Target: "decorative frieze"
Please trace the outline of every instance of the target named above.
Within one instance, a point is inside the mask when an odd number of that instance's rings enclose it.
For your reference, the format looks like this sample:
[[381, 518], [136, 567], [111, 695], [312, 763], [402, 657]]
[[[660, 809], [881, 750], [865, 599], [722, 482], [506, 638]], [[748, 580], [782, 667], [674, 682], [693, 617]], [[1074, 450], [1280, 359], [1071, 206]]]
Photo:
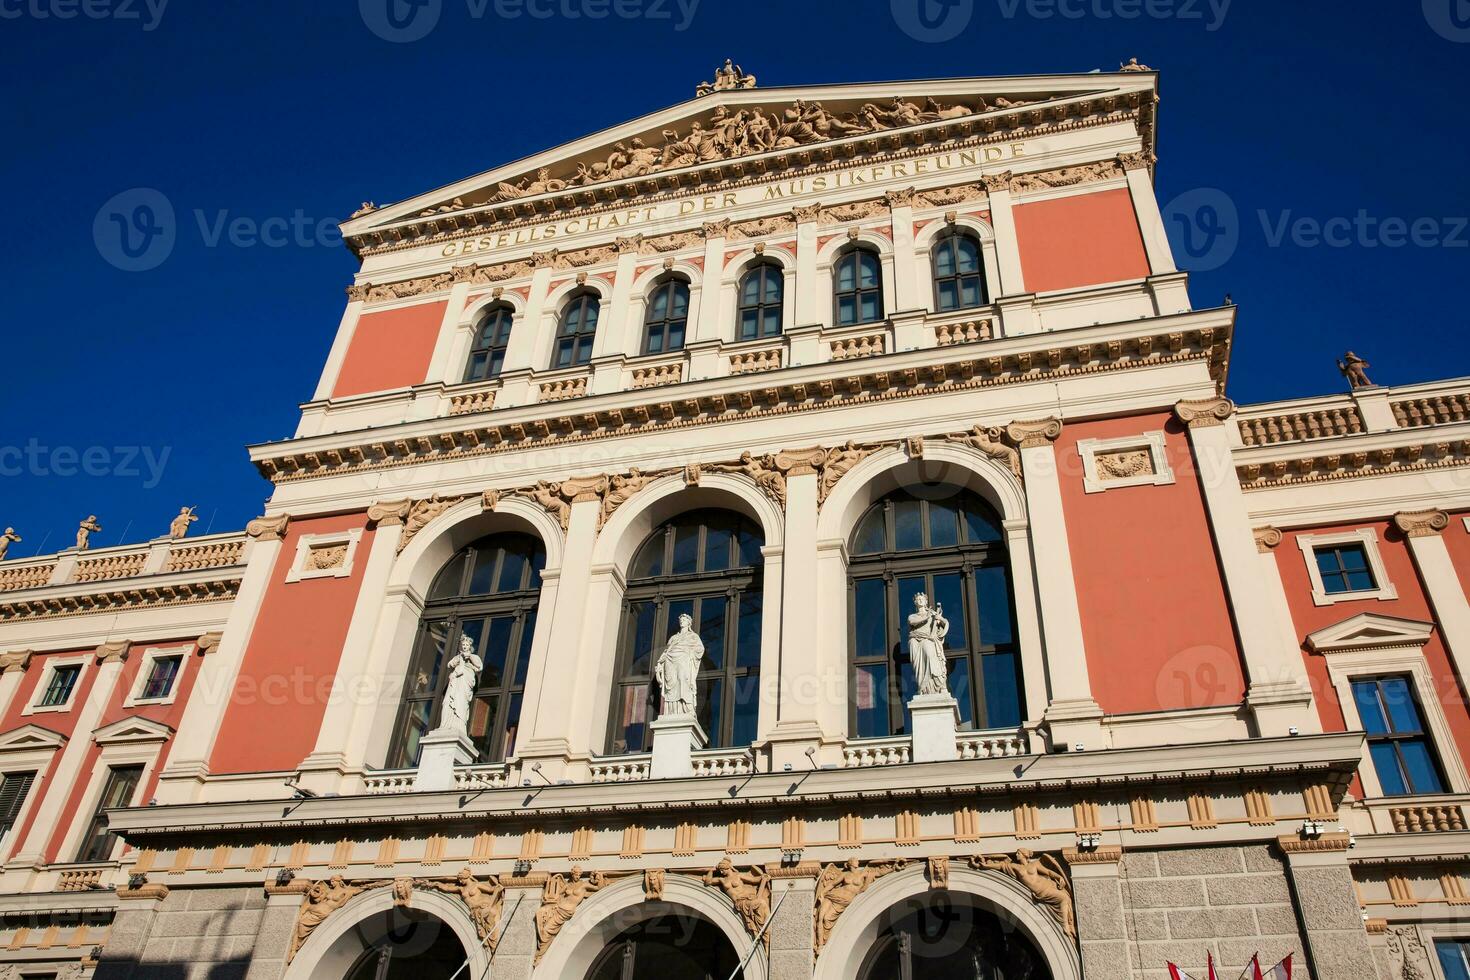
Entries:
[[1378, 447], [1371, 450], [1355, 449], [1305, 453], [1299, 456], [1260, 463], [1248, 462], [1236, 465], [1243, 489], [1248, 491], [1357, 478], [1423, 472], [1470, 465], [1470, 439], [1452, 440]]
[[103, 612], [118, 612], [126, 609], [167, 607], [232, 599], [238, 591], [241, 581], [236, 578], [217, 581], [126, 586], [87, 594], [59, 596], [42, 599], [20, 599], [0, 603], [0, 622], [24, 619], [46, 619]]
[[1015, 193], [1021, 193], [1046, 189], [1068, 187], [1121, 177], [1124, 169], [1117, 160], [1113, 160], [1032, 173], [1016, 174], [1009, 182], [1008, 189]]

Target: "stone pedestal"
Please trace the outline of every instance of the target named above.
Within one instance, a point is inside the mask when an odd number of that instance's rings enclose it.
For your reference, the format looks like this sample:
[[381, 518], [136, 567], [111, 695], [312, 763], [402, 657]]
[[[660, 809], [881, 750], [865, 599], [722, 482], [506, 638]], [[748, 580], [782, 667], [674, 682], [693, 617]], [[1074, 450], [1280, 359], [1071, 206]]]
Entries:
[[957, 759], [956, 733], [959, 717], [957, 701], [948, 694], [917, 695], [908, 703], [912, 721], [912, 735], [911, 758], [913, 762], [947, 761]]
[[693, 775], [692, 753], [707, 746], [707, 738], [694, 715], [679, 715], [659, 718], [652, 723], [653, 742], [650, 775], [651, 779], [689, 777]]
[[439, 792], [452, 790], [454, 786], [454, 770], [456, 766], [468, 765], [476, 759], [477, 751], [466, 734], [454, 731], [434, 730], [420, 741], [420, 758], [413, 789], [417, 792]]

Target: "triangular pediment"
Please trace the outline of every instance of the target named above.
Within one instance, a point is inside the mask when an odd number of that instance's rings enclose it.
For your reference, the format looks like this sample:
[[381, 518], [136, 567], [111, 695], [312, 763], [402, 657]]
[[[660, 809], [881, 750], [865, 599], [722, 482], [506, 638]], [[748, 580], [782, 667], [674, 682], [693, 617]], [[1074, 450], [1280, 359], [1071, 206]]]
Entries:
[[28, 724], [0, 735], [0, 752], [19, 751], [41, 749], [58, 749], [66, 743], [66, 736], [34, 724]]
[[92, 739], [101, 745], [164, 741], [173, 734], [173, 729], [166, 725], [143, 717], [134, 717], [120, 720], [95, 731]]
[[716, 91], [383, 208], [366, 205], [342, 226], [348, 239], [374, 241], [387, 230], [433, 221], [439, 230], [544, 213], [554, 200], [572, 193], [589, 205], [608, 203], [634, 193], [698, 185], [705, 169], [739, 165], [745, 173], [781, 173], [795, 165], [789, 156], [816, 162], [853, 156], [864, 143], [871, 149], [896, 149], [921, 139], [926, 130], [940, 141], [1130, 108], [1152, 110], [1156, 77], [1149, 71], [753, 88]]
[[1312, 633], [1307, 638], [1307, 648], [1317, 653], [1351, 652], [1409, 647], [1422, 647], [1432, 634], [1433, 624], [1369, 613], [1363, 613]]

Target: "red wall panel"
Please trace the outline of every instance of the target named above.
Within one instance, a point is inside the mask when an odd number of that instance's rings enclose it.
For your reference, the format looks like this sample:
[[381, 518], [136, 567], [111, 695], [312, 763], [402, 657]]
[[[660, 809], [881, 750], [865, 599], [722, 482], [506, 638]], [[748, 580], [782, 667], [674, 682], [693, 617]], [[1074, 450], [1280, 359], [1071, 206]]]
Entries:
[[[1094, 697], [1107, 713], [1132, 713], [1180, 708], [1238, 704], [1243, 700], [1245, 685], [1237, 639], [1187, 435], [1169, 415], [1159, 414], [1066, 425], [1056, 445], [1067, 531], [1076, 580], [1085, 648]], [[1122, 487], [1088, 495], [1084, 490], [1078, 441], [1088, 438], [1110, 439], [1163, 429], [1166, 434], [1166, 451], [1177, 482], [1171, 485]]]
[[211, 773], [233, 773], [288, 770], [296, 767], [313, 749], [341, 655], [374, 533], [366, 530], [358, 544], [352, 575], [285, 582], [301, 536], [365, 527], [365, 514], [292, 521], [268, 586], [210, 760]]
[[1110, 190], [1018, 205], [1013, 213], [1026, 291], [1042, 292], [1148, 277], [1150, 269], [1128, 188]]
[[395, 389], [423, 383], [426, 379], [447, 303], [441, 301], [360, 315], [333, 391], [334, 398]]

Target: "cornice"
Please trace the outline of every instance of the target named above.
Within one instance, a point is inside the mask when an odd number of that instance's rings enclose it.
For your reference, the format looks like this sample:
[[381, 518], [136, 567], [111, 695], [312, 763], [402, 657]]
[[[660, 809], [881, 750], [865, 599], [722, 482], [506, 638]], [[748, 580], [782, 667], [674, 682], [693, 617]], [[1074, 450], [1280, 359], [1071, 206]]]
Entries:
[[64, 594], [46, 594], [0, 601], [0, 623], [26, 619], [46, 619], [102, 612], [115, 612], [139, 608], [163, 608], [182, 605], [230, 600], [237, 594], [241, 580], [235, 578], [213, 581], [195, 581], [160, 583], [141, 579], [135, 584], [120, 586], [102, 591], [71, 592]]
[[1317, 853], [1346, 852], [1353, 846], [1352, 837], [1346, 833], [1332, 833], [1313, 838], [1305, 838], [1289, 836], [1278, 837], [1277, 842], [1282, 852], [1288, 855], [1296, 854]]
[[1214, 373], [1228, 359], [1229, 326], [1139, 331], [1139, 324], [1128, 324], [1123, 330], [1093, 329], [1104, 340], [1088, 340], [1085, 329], [1063, 344], [1056, 335], [1030, 336], [923, 352], [933, 360], [923, 362], [912, 352], [824, 364], [738, 376], [739, 389], [726, 377], [680, 394], [666, 389], [645, 389], [509, 410], [453, 415], [421, 426], [334, 434], [303, 445], [288, 442], [257, 447], [251, 452], [260, 473], [278, 484], [323, 476], [374, 471], [427, 462], [444, 462], [615, 437], [666, 431], [1008, 385], [1046, 382], [1161, 365], [1205, 361]]
[[1236, 451], [1238, 476], [1245, 491], [1254, 491], [1376, 476], [1396, 475], [1470, 466], [1470, 424], [1462, 423], [1452, 427], [1403, 429], [1384, 432], [1355, 434], [1306, 444], [1278, 444]]

